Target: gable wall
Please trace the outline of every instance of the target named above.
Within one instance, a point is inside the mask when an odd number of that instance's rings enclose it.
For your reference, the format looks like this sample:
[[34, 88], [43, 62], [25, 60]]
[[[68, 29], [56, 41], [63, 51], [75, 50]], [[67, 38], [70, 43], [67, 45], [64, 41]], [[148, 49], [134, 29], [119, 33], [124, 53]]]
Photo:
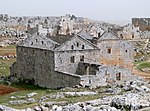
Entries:
[[29, 47], [38, 48], [45, 49], [49, 49], [53, 50], [55, 46], [55, 44], [49, 39], [45, 37], [33, 36], [34, 37], [30, 37], [25, 40], [22, 45], [22, 46]]
[[100, 40], [119, 40], [119, 37], [115, 36], [114, 34], [109, 32], [105, 32], [100, 38]]
[[[72, 46], [73, 46], [73, 50], [84, 50], [82, 48], [84, 44], [84, 49], [94, 49], [93, 46], [89, 45], [90, 44], [86, 42], [83, 40], [78, 39], [80, 38], [75, 37], [75, 38], [71, 40], [66, 42], [64, 45], [65, 46], [62, 46], [59, 50], [59, 51], [72, 50]], [[77, 47], [77, 42], [79, 44]]]
[[[46, 80], [51, 76], [54, 71], [54, 52], [41, 49], [30, 48], [26, 47], [17, 47], [17, 71], [15, 72], [17, 75], [17, 76], [22, 78], [23, 79], [34, 79], [37, 83], [38, 85], [43, 84], [47, 85], [47, 84]], [[50, 85], [50, 82], [49, 83]]]
[[[124, 67], [132, 69], [133, 68], [134, 54], [134, 49], [132, 45], [128, 44], [128, 42], [120, 40], [113, 41], [109, 40], [111, 41], [101, 41], [98, 45], [99, 48], [101, 49], [100, 54], [99, 63], [107, 65], [111, 65], [124, 66]], [[108, 49], [111, 49], [111, 53], [108, 53]], [[126, 51], [127, 49], [127, 53]]]

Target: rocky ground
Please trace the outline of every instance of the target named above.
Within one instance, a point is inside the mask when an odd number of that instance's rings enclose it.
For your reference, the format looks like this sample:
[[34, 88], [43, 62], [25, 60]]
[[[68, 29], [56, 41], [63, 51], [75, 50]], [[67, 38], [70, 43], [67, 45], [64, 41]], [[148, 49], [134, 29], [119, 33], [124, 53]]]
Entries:
[[[80, 87], [79, 86], [75, 88], [65, 88], [54, 92], [46, 93], [45, 95], [39, 96], [38, 93], [34, 92], [29, 93], [22, 95], [14, 95], [9, 97], [9, 101], [7, 103], [0, 105], [0, 111], [139, 111], [137, 110], [142, 111], [146, 110], [149, 111], [150, 105], [150, 83], [143, 81], [138, 80], [136, 81], [125, 82], [124, 84], [116, 85], [111, 86], [103, 88], [89, 87], [88, 90]], [[17, 109], [12, 108], [9, 106], [19, 106], [21, 105], [28, 105], [28, 107], [19, 110]], [[74, 99], [79, 99], [80, 97], [80, 100], [76, 100], [75, 102], [67, 101], [67, 98]], [[86, 97], [88, 97], [88, 99], [84, 100], [81, 99]], [[97, 98], [91, 98], [95, 96], [96, 96], [97, 94]], [[40, 98], [37, 99], [37, 96]], [[33, 104], [32, 105], [32, 106], [29, 105]]]

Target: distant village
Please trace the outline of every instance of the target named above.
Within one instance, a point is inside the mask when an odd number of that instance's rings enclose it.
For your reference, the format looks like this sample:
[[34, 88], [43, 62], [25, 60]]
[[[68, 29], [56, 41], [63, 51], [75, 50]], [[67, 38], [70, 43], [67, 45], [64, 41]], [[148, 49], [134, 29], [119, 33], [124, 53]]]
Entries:
[[[122, 39], [127, 40], [133, 40], [136, 48], [137, 43], [135, 42], [141, 39], [145, 40], [148, 39], [145, 46], [146, 49], [149, 50], [149, 43], [150, 31], [149, 33], [150, 27], [149, 29], [150, 20], [147, 18], [132, 18], [132, 24], [128, 24], [124, 26], [120, 26], [115, 24], [112, 24], [101, 21], [91, 20], [87, 18], [79, 17], [77, 17], [73, 15], [66, 14], [65, 16], [57, 17], [50, 17], [52, 16], [47, 17], [43, 17], [39, 16], [35, 17], [26, 17], [28, 16], [20, 17], [13, 17], [6, 14], [0, 14], [0, 37], [3, 39], [0, 39], [0, 47], [6, 47], [10, 45], [11, 44], [17, 44], [19, 43], [25, 39], [30, 35], [37, 33], [40, 35], [46, 36], [67, 35], [74, 35], [79, 34], [86, 37], [86, 39], [90, 39], [90, 40], [95, 37], [99, 37], [105, 32], [110, 29]], [[144, 49], [138, 49], [138, 52], [142, 51]], [[0, 55], [0, 58], [8, 58], [6, 57], [1, 57]], [[11, 56], [12, 58], [12, 55], [8, 55]]]
[[91, 20], [87, 18], [79, 17], [77, 17], [73, 15], [66, 14], [65, 16], [57, 17], [50, 17], [52, 16], [46, 17], [39, 17], [41, 16], [33, 17], [13, 17], [6, 14], [0, 14], [0, 37], [4, 37], [13, 38], [9, 40], [0, 41], [0, 46], [3, 47], [8, 45], [9, 44], [16, 44], [20, 41], [24, 40], [27, 36], [29, 34], [37, 33], [37, 32], [41, 35], [47, 35], [54, 36], [58, 34], [65, 35], [72, 35], [80, 33], [89, 35], [90, 36], [95, 37], [99, 37], [109, 28], [113, 29], [118, 36], [124, 39], [134, 39], [149, 38], [149, 32], [150, 28], [149, 23], [150, 25], [150, 20], [147, 18], [133, 18], [132, 20], [132, 24], [128, 24], [124, 26], [121, 26], [114, 24], [107, 23], [102, 21]]

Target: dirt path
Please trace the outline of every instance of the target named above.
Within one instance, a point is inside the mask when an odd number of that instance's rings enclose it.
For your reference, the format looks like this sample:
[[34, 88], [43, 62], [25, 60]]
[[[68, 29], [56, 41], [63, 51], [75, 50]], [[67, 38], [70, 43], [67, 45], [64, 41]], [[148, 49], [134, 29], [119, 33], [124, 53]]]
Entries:
[[143, 72], [136, 69], [134, 69], [133, 72], [134, 74], [142, 76], [146, 79], [150, 81], [150, 74], [148, 73]]
[[1, 85], [0, 86], [0, 96], [3, 95], [7, 94], [18, 91], [21, 89], [14, 88], [9, 86]]

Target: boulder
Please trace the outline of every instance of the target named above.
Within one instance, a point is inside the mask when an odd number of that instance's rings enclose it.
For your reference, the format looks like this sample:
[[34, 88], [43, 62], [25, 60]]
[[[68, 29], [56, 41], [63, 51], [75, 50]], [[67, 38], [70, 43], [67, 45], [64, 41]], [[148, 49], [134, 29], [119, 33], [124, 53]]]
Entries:
[[63, 93], [67, 96], [81, 96], [94, 95], [98, 93], [95, 92], [65, 92]]
[[0, 105], [0, 111], [19, 111], [19, 110], [12, 108], [2, 105]]
[[34, 109], [34, 111], [42, 111], [42, 110], [39, 106], [35, 106]]
[[32, 97], [38, 94], [36, 93], [32, 92], [34, 93], [30, 93], [26, 95], [28, 98]]
[[26, 100], [26, 104], [27, 102], [28, 104], [36, 102], [34, 98], [29, 98]]
[[16, 100], [12, 101], [9, 101], [9, 104], [14, 105], [18, 105], [25, 104], [27, 102], [24, 100]]

